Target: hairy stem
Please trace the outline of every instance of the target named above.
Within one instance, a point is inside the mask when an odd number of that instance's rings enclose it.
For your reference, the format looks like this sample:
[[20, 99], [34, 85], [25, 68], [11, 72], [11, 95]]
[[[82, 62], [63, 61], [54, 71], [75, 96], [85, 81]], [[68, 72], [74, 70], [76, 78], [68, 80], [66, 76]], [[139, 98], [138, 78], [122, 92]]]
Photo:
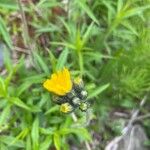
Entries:
[[[75, 113], [70, 114], [72, 115], [72, 118], [74, 122], [78, 122], [76, 121], [78, 120], [76, 115], [75, 114]], [[85, 143], [87, 150], [92, 150], [89, 143], [86, 141], [85, 142]]]

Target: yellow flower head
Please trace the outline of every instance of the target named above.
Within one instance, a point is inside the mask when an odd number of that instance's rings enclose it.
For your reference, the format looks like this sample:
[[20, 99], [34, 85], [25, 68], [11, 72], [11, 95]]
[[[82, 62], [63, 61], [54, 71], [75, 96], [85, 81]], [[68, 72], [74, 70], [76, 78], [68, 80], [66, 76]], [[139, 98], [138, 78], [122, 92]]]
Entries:
[[50, 79], [47, 79], [43, 84], [44, 88], [45, 88], [49, 91], [55, 93], [57, 95], [62, 96], [66, 94], [71, 91], [72, 87], [72, 83], [69, 70], [65, 68], [61, 71], [59, 71], [57, 72], [52, 74]]
[[73, 109], [73, 107], [68, 103], [63, 103], [65, 104], [61, 104], [60, 109], [60, 111], [64, 113], [68, 113], [72, 111]]

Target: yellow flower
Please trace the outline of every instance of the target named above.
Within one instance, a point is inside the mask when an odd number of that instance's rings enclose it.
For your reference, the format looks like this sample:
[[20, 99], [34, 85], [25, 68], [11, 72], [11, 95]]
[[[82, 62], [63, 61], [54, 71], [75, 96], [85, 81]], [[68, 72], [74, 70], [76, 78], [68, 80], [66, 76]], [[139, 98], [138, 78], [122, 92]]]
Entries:
[[55, 93], [57, 95], [63, 96], [64, 95], [71, 91], [72, 87], [72, 83], [69, 70], [65, 68], [61, 71], [57, 71], [59, 72], [54, 73], [51, 75], [51, 79], [47, 79], [43, 84], [44, 88], [45, 88], [49, 91]]
[[73, 109], [73, 107], [68, 103], [63, 103], [65, 104], [61, 104], [60, 109], [60, 111], [64, 113], [68, 113], [72, 111]]

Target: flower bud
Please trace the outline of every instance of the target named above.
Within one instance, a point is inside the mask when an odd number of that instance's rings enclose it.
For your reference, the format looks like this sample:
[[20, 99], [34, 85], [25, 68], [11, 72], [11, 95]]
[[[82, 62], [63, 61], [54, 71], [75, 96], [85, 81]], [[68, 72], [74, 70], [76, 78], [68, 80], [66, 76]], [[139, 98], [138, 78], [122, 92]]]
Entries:
[[65, 113], [69, 113], [74, 110], [73, 109], [72, 105], [68, 103], [63, 103], [65, 104], [61, 104], [60, 109], [61, 112]]

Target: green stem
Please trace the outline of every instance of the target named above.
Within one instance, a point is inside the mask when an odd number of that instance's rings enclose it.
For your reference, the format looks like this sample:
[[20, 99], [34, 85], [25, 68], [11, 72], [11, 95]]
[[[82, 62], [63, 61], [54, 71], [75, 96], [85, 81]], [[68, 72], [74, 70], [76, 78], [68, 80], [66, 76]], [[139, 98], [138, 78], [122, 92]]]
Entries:
[[84, 65], [82, 53], [80, 52], [78, 52], [79, 62], [80, 74], [82, 78], [84, 70]]
[[[74, 122], [77, 122], [78, 121], [77, 117], [74, 112], [70, 115], [72, 115], [72, 118]], [[85, 145], [87, 150], [91, 150], [90, 144], [86, 141], [85, 140]]]

